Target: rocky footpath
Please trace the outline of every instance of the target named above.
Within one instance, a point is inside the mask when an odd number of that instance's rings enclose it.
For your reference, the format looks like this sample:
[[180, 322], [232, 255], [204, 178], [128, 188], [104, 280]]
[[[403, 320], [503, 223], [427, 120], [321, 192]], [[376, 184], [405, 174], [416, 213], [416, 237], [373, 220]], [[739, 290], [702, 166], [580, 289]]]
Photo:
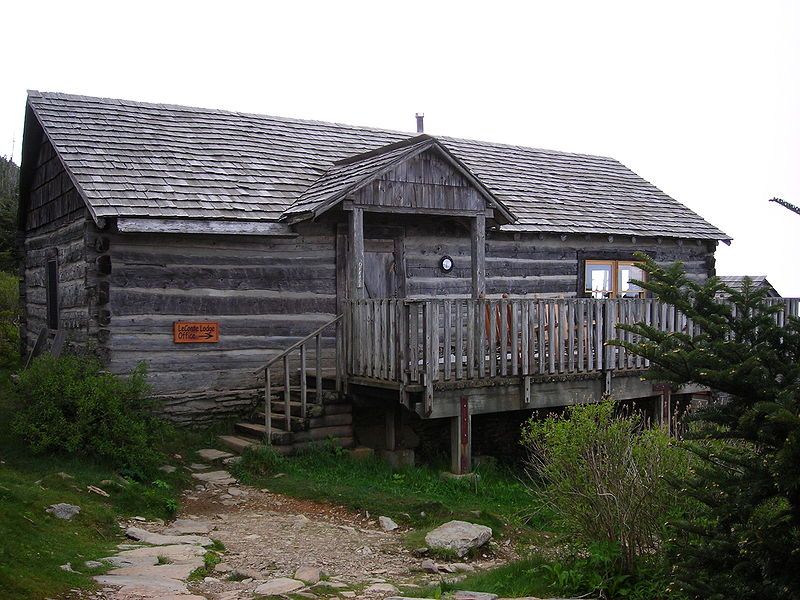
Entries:
[[[119, 545], [117, 554], [87, 563], [87, 569], [108, 565], [111, 569], [95, 578], [101, 588], [90, 597], [111, 600], [246, 600], [276, 596], [295, 599], [377, 600], [416, 595], [445, 579], [462, 578], [470, 571], [495, 567], [513, 557], [509, 542], [494, 545], [491, 552], [480, 550], [492, 536], [489, 528], [460, 521], [449, 522], [427, 534], [425, 549], [410, 550], [401, 543], [405, 531], [389, 517], [357, 513], [340, 507], [286, 497], [269, 491], [240, 485], [224, 467], [235, 458], [224, 452], [210, 449], [199, 452], [200, 462], [189, 465], [197, 484], [184, 495], [182, 515], [172, 523], [148, 522], [137, 519], [122, 524], [131, 542]], [[459, 591], [455, 600], [494, 600], [495, 596]], [[440, 548], [454, 560], [434, 559], [429, 548]]]

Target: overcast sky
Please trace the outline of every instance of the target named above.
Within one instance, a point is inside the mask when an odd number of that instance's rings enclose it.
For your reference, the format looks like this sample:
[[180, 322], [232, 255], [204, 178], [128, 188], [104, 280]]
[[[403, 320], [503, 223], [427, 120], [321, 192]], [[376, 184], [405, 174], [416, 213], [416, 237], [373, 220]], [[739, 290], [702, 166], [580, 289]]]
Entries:
[[800, 1], [538, 2], [308, 2], [148, 2], [12, 1], [3, 5], [0, 41], [5, 47], [0, 92], [0, 154], [19, 156], [26, 88], [229, 109], [414, 131], [414, 112], [425, 112], [426, 133], [438, 134], [613, 156], [732, 236], [734, 243], [717, 251], [718, 274], [766, 274], [782, 294], [800, 297], [800, 217], [766, 200], [776, 195], [800, 206]]

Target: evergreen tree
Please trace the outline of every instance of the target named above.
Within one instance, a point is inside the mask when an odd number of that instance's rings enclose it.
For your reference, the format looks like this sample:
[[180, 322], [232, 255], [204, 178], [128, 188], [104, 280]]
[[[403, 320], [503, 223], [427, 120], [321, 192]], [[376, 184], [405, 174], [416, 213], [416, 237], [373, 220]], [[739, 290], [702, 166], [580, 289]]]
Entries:
[[16, 273], [17, 265], [16, 239], [17, 229], [17, 218], [19, 187], [19, 167], [11, 160], [0, 156], [0, 271]]
[[[679, 483], [686, 493], [699, 503], [697, 516], [679, 525], [672, 551], [676, 587], [692, 597], [707, 599], [800, 599], [800, 320], [791, 317], [780, 327], [775, 315], [784, 308], [766, 300], [764, 291], [754, 288], [748, 280], [740, 291], [723, 285], [716, 277], [700, 284], [687, 277], [680, 263], [664, 269], [644, 255], [637, 256], [649, 278], [640, 284], [658, 299], [675, 306], [701, 329], [694, 337], [684, 332], [667, 333], [641, 323], [623, 328], [641, 336], [639, 341], [616, 343], [652, 361], [647, 378], [676, 384], [697, 383], [731, 395], [728, 401], [703, 408], [693, 415], [686, 445], [697, 457], [697, 466], [689, 480]], [[717, 297], [721, 291], [729, 297], [722, 303]]]

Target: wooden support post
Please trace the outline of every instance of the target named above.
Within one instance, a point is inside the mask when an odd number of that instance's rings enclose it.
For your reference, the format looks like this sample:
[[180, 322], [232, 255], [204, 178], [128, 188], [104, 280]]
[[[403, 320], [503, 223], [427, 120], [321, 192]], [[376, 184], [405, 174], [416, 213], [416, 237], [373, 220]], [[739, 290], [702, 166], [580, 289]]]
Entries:
[[364, 297], [364, 240], [363, 217], [363, 209], [355, 207], [350, 213], [350, 225], [349, 229], [351, 258], [350, 267], [350, 299], [359, 299]]
[[465, 474], [471, 472], [471, 418], [469, 412], [469, 402], [466, 396], [460, 398], [460, 415], [451, 418], [451, 469], [453, 473], [460, 474]]
[[673, 427], [671, 394], [672, 390], [670, 384], [661, 383], [659, 384], [653, 384], [653, 391], [660, 393], [660, 417], [661, 425], [666, 427], [667, 434], [671, 436], [674, 434]]
[[486, 227], [484, 215], [478, 215], [472, 220], [471, 235], [471, 257], [472, 279], [472, 297], [475, 299], [485, 296], [486, 289], [485, 274], [485, 267]]
[[385, 415], [385, 448], [389, 451], [393, 451], [397, 449], [397, 420], [399, 411], [396, 406], [392, 405], [387, 408]]

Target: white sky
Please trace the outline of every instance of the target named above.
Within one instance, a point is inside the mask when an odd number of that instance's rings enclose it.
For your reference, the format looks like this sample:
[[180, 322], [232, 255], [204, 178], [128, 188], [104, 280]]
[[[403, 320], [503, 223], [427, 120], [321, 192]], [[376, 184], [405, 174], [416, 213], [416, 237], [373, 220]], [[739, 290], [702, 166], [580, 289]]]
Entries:
[[425, 112], [426, 132], [556, 149], [613, 156], [732, 236], [734, 243], [717, 251], [718, 274], [765, 274], [783, 295], [800, 296], [800, 217], [766, 200], [776, 195], [800, 206], [800, 1], [533, 2], [296, 2], [149, 2], [17, 1], [3, 6], [0, 39], [6, 51], [0, 81], [0, 154], [19, 156], [26, 88], [204, 106], [414, 131], [414, 112]]

